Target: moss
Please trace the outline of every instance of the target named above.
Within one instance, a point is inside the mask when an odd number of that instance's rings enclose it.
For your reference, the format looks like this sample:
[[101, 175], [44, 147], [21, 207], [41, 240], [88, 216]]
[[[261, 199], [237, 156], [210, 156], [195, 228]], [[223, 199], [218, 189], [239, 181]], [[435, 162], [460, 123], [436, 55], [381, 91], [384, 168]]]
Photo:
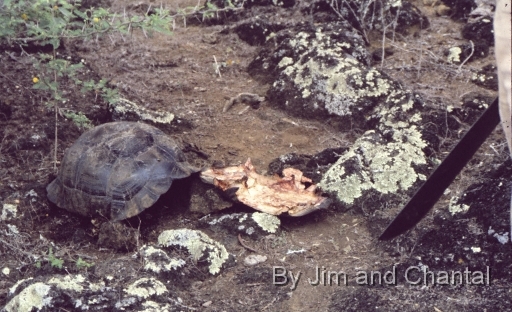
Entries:
[[265, 213], [256, 212], [252, 214], [252, 218], [258, 225], [260, 227], [265, 231], [269, 233], [274, 233], [276, 232], [280, 225], [280, 219], [276, 216]]
[[150, 278], [142, 278], [136, 281], [127, 287], [124, 292], [130, 295], [145, 299], [154, 295], [158, 296], [168, 292], [166, 286], [162, 282], [152, 277]]
[[209, 266], [209, 272], [212, 274], [217, 274], [225, 261], [228, 259], [229, 254], [223, 245], [218, 242], [213, 240], [201, 231], [186, 229], [180, 229], [176, 230], [167, 230], [161, 233], [158, 238], [158, 244], [167, 247], [175, 245], [183, 247], [187, 249], [196, 262], [197, 261], [205, 256], [210, 265]]

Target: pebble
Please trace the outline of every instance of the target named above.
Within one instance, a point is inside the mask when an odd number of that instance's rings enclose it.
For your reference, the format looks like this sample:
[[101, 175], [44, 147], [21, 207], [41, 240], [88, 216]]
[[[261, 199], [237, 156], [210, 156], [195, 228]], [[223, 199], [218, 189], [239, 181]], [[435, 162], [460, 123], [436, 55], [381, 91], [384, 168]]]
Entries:
[[267, 259], [267, 257], [262, 255], [252, 254], [251, 254], [244, 259], [244, 264], [247, 266], [254, 266], [260, 263], [262, 263], [266, 261]]

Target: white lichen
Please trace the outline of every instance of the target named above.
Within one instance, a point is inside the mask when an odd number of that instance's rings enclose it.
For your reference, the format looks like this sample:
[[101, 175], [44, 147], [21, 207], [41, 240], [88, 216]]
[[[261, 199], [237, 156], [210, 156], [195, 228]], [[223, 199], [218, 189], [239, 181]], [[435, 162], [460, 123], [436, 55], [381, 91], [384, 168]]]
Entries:
[[228, 259], [229, 255], [225, 247], [220, 243], [213, 240], [201, 231], [188, 229], [180, 229], [176, 230], [167, 230], [161, 233], [158, 238], [158, 244], [165, 247], [174, 246], [178, 246], [186, 248], [196, 262], [197, 261], [206, 257], [206, 260], [210, 263], [209, 268], [209, 272], [212, 274], [217, 274], [225, 261]]
[[120, 116], [124, 116], [128, 114], [132, 114], [136, 116], [143, 121], [149, 121], [153, 122], [157, 124], [170, 124], [174, 119], [174, 114], [168, 112], [162, 111], [151, 111], [145, 108], [140, 106], [133, 102], [123, 98], [122, 98], [114, 104], [110, 104], [109, 108], [114, 115]]
[[167, 312], [174, 311], [176, 310], [172, 308], [172, 306], [167, 303], [158, 303], [154, 301], [148, 300], [144, 302], [143, 301], [142, 305], [144, 309], [139, 311], [142, 312]]
[[288, 57], [283, 57], [279, 63], [278, 66], [279, 68], [287, 66], [294, 63], [292, 58]]
[[464, 213], [468, 211], [470, 207], [469, 205], [463, 204], [456, 204], [459, 199], [459, 198], [455, 196], [451, 198], [449, 204], [449, 213], [450, 211], [451, 215], [454, 215], [458, 213]]
[[13, 286], [9, 288], [9, 295], [13, 295], [17, 290], [17, 289], [23, 282], [32, 280], [33, 279], [31, 276], [30, 278], [24, 279], [22, 279], [16, 282]]
[[475, 253], [479, 253], [481, 252], [481, 248], [479, 247], [471, 247], [472, 252]]
[[80, 275], [69, 275], [52, 277], [47, 283], [52, 284], [63, 290], [72, 290], [76, 292], [81, 292], [84, 288], [82, 284], [85, 282], [85, 277], [79, 274]]
[[152, 246], [143, 246], [139, 251], [141, 255], [144, 260], [144, 270], [151, 271], [156, 273], [165, 272], [169, 272], [176, 269], [183, 267], [186, 263], [183, 259], [173, 258], [169, 257], [167, 253], [163, 250]]
[[260, 228], [269, 233], [275, 233], [279, 227], [280, 225], [280, 219], [277, 217], [266, 213], [256, 212], [252, 214], [252, 218]]
[[8, 312], [30, 312], [36, 310], [40, 310], [44, 307], [51, 306], [52, 298], [48, 296], [50, 291], [51, 287], [41, 282], [37, 282], [26, 287], [21, 292], [8, 302], [4, 309]]
[[[400, 190], [407, 190], [421, 176], [413, 170], [412, 164], [425, 164], [426, 160], [421, 148], [426, 144], [421, 140], [421, 136], [413, 128], [395, 132], [393, 135], [394, 141], [384, 144], [373, 144], [365, 139], [365, 135], [356, 141], [351, 149], [339, 158], [337, 162], [327, 171], [319, 185], [326, 191], [335, 193], [342, 202], [352, 204], [356, 198], [360, 197], [365, 190], [372, 189], [384, 194], [394, 193]], [[361, 171], [346, 175], [344, 167], [349, 160], [357, 163]], [[403, 136], [408, 138], [406, 142], [400, 141]]]
[[267, 257], [263, 255], [253, 254], [251, 254], [244, 259], [244, 265], [249, 266], [254, 266], [260, 263], [262, 263], [266, 261], [267, 259]]
[[[345, 154], [341, 156], [338, 160], [326, 173], [319, 184], [322, 189], [336, 195], [341, 202], [348, 204], [353, 204], [354, 200], [362, 196], [364, 191], [372, 189], [383, 194], [394, 193], [407, 190], [418, 180], [425, 180], [425, 176], [416, 172], [413, 166], [426, 164], [426, 159], [423, 149], [428, 145], [422, 138], [421, 133], [414, 123], [421, 122], [420, 113], [413, 114], [408, 120], [395, 120], [404, 107], [395, 106], [390, 109], [383, 107], [377, 108], [376, 115], [381, 116], [377, 130], [369, 130], [362, 135]], [[406, 105], [409, 109], [413, 105]], [[388, 139], [383, 139], [385, 134]]]
[[0, 216], [0, 220], [5, 221], [10, 220], [16, 217], [17, 213], [17, 206], [13, 204], [5, 203], [3, 205], [2, 212]]
[[453, 47], [448, 50], [449, 52], [449, 56], [448, 54], [447, 61], [450, 63], [461, 63], [460, 56], [462, 52], [462, 51], [460, 47]]
[[148, 278], [142, 278], [129, 285], [129, 286], [123, 290], [129, 295], [134, 296], [145, 299], [154, 295], [158, 296], [168, 292], [166, 286], [160, 281], [152, 277]]
[[[351, 115], [353, 108], [366, 98], [372, 98], [385, 97], [384, 101], [391, 101], [394, 97], [399, 95], [392, 92], [392, 81], [375, 69], [369, 70], [351, 55], [347, 53], [352, 45], [347, 42], [331, 40], [330, 33], [324, 32], [319, 28], [313, 36], [305, 32], [300, 32], [287, 42], [298, 56], [295, 61], [288, 57], [283, 57], [277, 66], [282, 69], [280, 78], [274, 82], [273, 88], [284, 92], [290, 88], [301, 94], [301, 101], [308, 101], [310, 107], [325, 109], [329, 114], [341, 116]], [[356, 46], [353, 51], [358, 51]]]

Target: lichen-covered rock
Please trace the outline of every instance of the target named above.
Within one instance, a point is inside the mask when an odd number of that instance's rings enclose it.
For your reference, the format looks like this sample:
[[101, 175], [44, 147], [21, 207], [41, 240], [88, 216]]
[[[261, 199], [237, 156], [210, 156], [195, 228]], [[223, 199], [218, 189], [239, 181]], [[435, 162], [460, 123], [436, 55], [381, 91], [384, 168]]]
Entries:
[[472, 75], [471, 81], [476, 84], [480, 86], [484, 87], [488, 89], [498, 91], [498, 83], [497, 70], [495, 64], [490, 64], [485, 66], [480, 70]]
[[12, 219], [16, 217], [18, 208], [16, 204], [4, 203], [3, 203], [2, 207], [2, 211], [0, 216], [0, 220], [5, 221], [11, 220]]
[[21, 280], [9, 289], [9, 301], [0, 311], [5, 312], [26, 312], [77, 311], [175, 311], [178, 306], [171, 304], [178, 301], [170, 298], [169, 290], [163, 282], [154, 277], [141, 277], [134, 281], [125, 282], [106, 277], [102, 280], [93, 282], [85, 276], [72, 274], [68, 275], [53, 275], [45, 277], [32, 278]]
[[32, 278], [19, 281], [9, 289], [9, 295], [11, 298], [2, 311], [10, 312], [51, 311], [55, 311], [62, 307], [73, 307], [80, 311], [88, 310], [94, 307], [98, 308], [99, 301], [91, 300], [102, 292], [116, 292], [107, 286], [101, 281], [95, 283], [88, 281], [84, 276], [80, 275], [67, 275], [63, 276], [59, 275], [49, 277], [45, 279], [41, 278], [36, 279]]
[[170, 272], [174, 270], [177, 270], [185, 265], [186, 261], [182, 259], [170, 257], [163, 249], [157, 248], [153, 246], [148, 246], [146, 245], [141, 248], [139, 252], [144, 261], [144, 269], [155, 273], [166, 272]]
[[174, 114], [168, 112], [160, 111], [151, 111], [133, 102], [123, 98], [120, 98], [117, 102], [113, 103], [109, 103], [109, 110], [112, 115], [112, 119], [115, 121], [142, 121], [151, 122], [156, 125], [160, 124], [165, 125], [170, 124], [175, 118]]
[[236, 235], [241, 234], [249, 236], [255, 239], [259, 237], [273, 233], [278, 233], [280, 225], [280, 220], [278, 217], [264, 213], [256, 212], [254, 213], [235, 213], [223, 215], [219, 217], [217, 216], [206, 216], [201, 219], [202, 223], [206, 225], [210, 228], [218, 231], [223, 229], [228, 231], [230, 233]]
[[202, 232], [200, 231], [188, 229], [180, 229], [176, 230], [167, 230], [161, 233], [158, 238], [158, 245], [165, 247], [172, 247], [172, 246], [184, 248], [187, 250], [195, 261], [205, 260], [209, 263], [208, 267], [211, 274], [215, 274], [219, 273], [222, 266], [228, 259], [229, 255], [225, 247], [220, 243], [212, 239]]
[[[436, 130], [428, 125], [432, 116], [423, 117], [424, 108], [420, 97], [403, 88], [401, 84], [376, 69], [369, 67], [371, 60], [362, 35], [343, 22], [331, 22], [315, 26], [308, 24], [299, 24], [268, 36], [265, 47], [249, 67], [250, 73], [272, 84], [266, 97], [271, 104], [286, 110], [292, 114], [308, 118], [329, 119], [342, 130], [357, 128], [367, 131], [337, 161], [323, 176], [319, 185], [322, 190], [332, 194], [345, 206], [353, 205], [356, 199], [363, 197], [367, 193], [392, 196], [406, 192], [425, 179], [433, 164], [427, 155], [432, 155], [439, 143]], [[415, 23], [411, 17], [415, 14], [419, 17], [418, 23], [427, 26], [428, 22], [422, 18], [418, 10], [406, 3], [394, 1], [385, 3], [388, 10], [410, 8], [411, 15], [399, 16], [403, 25], [411, 25]], [[333, 10], [332, 2], [322, 8], [321, 1], [316, 1], [313, 9]], [[346, 2], [337, 7], [339, 15], [349, 14]], [[362, 5], [353, 3], [355, 8]]]
[[160, 281], [152, 277], [148, 278], [143, 277], [139, 279], [122, 290], [129, 295], [144, 299], [157, 295], [157, 296], [162, 295], [168, 292], [166, 286]]
[[368, 67], [371, 61], [362, 37], [343, 22], [331, 22], [316, 26], [302, 24], [280, 31], [267, 40], [266, 47], [248, 68], [256, 76], [266, 74], [272, 85], [266, 97], [271, 104], [301, 117], [323, 119], [328, 117], [342, 130], [357, 128], [367, 131], [337, 161], [324, 175], [319, 185], [322, 190], [332, 194], [345, 206], [350, 206], [367, 192], [395, 195], [408, 191], [417, 183], [425, 179], [429, 168], [433, 165], [427, 154], [437, 149], [438, 137], [425, 125], [429, 122], [423, 120], [422, 113], [425, 109], [420, 97], [403, 88], [401, 84], [374, 68]]
[[327, 171], [319, 185], [323, 190], [336, 195], [340, 202], [349, 206], [354, 204], [354, 200], [362, 196], [365, 192], [374, 191], [381, 194], [389, 194], [402, 193], [409, 190], [415, 183], [426, 180], [427, 166], [431, 164], [424, 151], [428, 147], [432, 147], [432, 142], [425, 141], [422, 135], [422, 118], [420, 112], [421, 105], [418, 98], [409, 95], [408, 102], [388, 108], [384, 106], [379, 106], [374, 113], [374, 117], [379, 117], [379, 121], [375, 130], [369, 130], [356, 140], [348, 152], [342, 155], [334, 165]]
[[461, 103], [461, 108], [454, 108], [447, 111], [451, 114], [455, 116], [461, 121], [467, 124], [473, 124], [482, 113], [486, 109], [491, 105], [495, 98], [491, 96], [487, 96], [476, 92], [470, 92], [462, 96]]
[[251, 217], [256, 223], [261, 228], [265, 231], [269, 233], [275, 233], [279, 227], [280, 225], [280, 220], [276, 217], [272, 215], [265, 213], [253, 213]]
[[462, 34], [463, 38], [479, 43], [484, 44], [488, 46], [494, 46], [493, 26], [493, 22], [492, 18], [485, 18], [473, 23], [469, 23], [464, 25], [462, 30]]
[[288, 111], [293, 114], [306, 117], [324, 118], [328, 116], [339, 116], [341, 128], [350, 128], [354, 126], [363, 127], [369, 122], [365, 116], [371, 113], [375, 106], [385, 103], [394, 104], [405, 101], [406, 92], [402, 89], [400, 84], [392, 80], [385, 74], [375, 69], [366, 67], [371, 61], [361, 38], [344, 28], [339, 24], [331, 23], [326, 26], [313, 29], [307, 27], [288, 39], [281, 40], [274, 55], [269, 60], [267, 66], [271, 67], [275, 57], [281, 56], [276, 66], [278, 74], [268, 93], [267, 98], [272, 104]]
[[239, 36], [239, 38], [251, 45], [260, 45], [265, 43], [268, 37], [271, 33], [276, 32], [284, 28], [284, 24], [280, 22], [274, 23], [269, 22], [266, 18], [256, 16], [255, 18], [239, 23], [234, 29], [235, 33]]
[[484, 43], [475, 43], [471, 44], [465, 44], [453, 47], [444, 52], [447, 57], [447, 62], [455, 64], [459, 64], [465, 61], [472, 61], [481, 58], [487, 57], [489, 53], [489, 46]]

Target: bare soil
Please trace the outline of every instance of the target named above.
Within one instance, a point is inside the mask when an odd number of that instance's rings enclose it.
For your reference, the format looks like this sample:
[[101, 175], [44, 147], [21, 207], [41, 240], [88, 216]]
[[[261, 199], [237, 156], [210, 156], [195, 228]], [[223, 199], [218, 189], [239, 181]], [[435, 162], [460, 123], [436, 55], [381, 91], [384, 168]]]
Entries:
[[[397, 264], [401, 270], [429, 254], [427, 233], [445, 234], [442, 239], [461, 242], [465, 234], [456, 230], [454, 223], [444, 222], [450, 198], [462, 195], [471, 184], [480, 182], [489, 183], [488, 173], [496, 169], [508, 159], [503, 132], [497, 129], [417, 229], [391, 242], [381, 242], [376, 239], [386, 224], [370, 225], [364, 208], [343, 212], [333, 209], [297, 218], [282, 217], [283, 229], [278, 235], [270, 235], [256, 240], [244, 238], [245, 243], [269, 259], [256, 267], [244, 267], [243, 258], [252, 252], [241, 245], [236, 237], [200, 227], [199, 215], [187, 211], [186, 201], [173, 196], [185, 189], [190, 181], [179, 182], [153, 207], [125, 223], [140, 232], [136, 246], [154, 242], [161, 230], [188, 227], [201, 229], [224, 245], [238, 259], [214, 277], [198, 269], [188, 277], [170, 282], [174, 298], [182, 298], [183, 307], [206, 311], [304, 311], [309, 310], [328, 311], [448, 311], [452, 310], [481, 311], [486, 307], [496, 311], [511, 300], [511, 277], [490, 275], [494, 282], [489, 286], [440, 286], [412, 287], [402, 281], [396, 286], [356, 286], [355, 279], [357, 271], [386, 270]], [[264, 103], [255, 108], [238, 103], [223, 113], [227, 100], [245, 91], [264, 96], [269, 86], [250, 76], [245, 70], [260, 48], [243, 42], [235, 32], [223, 31], [226, 25], [207, 25], [177, 18], [173, 36], [157, 34], [148, 37], [137, 31], [131, 36], [109, 35], [94, 41], [66, 43], [59, 53], [76, 61], [84, 60], [87, 68], [82, 78], [108, 79], [111, 86], [118, 88], [122, 96], [148, 109], [170, 111], [184, 120], [183, 126], [167, 132], [184, 147], [188, 147], [204, 157], [194, 157], [198, 165], [237, 165], [250, 159], [260, 173], [265, 173], [272, 160], [286, 153], [314, 154], [328, 148], [349, 146], [360, 134], [357, 130], [340, 132], [326, 121], [309, 120], [291, 116]], [[53, 150], [54, 144], [55, 115], [32, 85], [32, 77], [39, 75], [27, 60], [29, 56], [17, 50], [5, 50], [0, 56], [0, 202], [16, 204], [18, 211], [17, 218], [0, 222], [0, 268], [10, 267], [10, 274], [0, 276], [0, 307], [8, 301], [8, 288], [22, 278], [58, 273], [82, 272], [97, 278], [109, 274], [130, 280], [140, 272], [143, 263], [129, 252], [97, 247], [96, 242], [101, 221], [83, 218], [51, 205], [46, 198], [45, 186], [55, 177]], [[411, 1], [429, 18], [430, 28], [386, 38], [385, 45], [394, 53], [375, 65], [410, 89], [421, 93], [432, 107], [461, 107], [461, 97], [473, 91], [492, 98], [498, 93], [470, 83], [471, 74], [494, 61], [492, 47], [489, 56], [460, 66], [443, 62], [445, 48], [468, 42], [459, 35], [464, 23], [436, 14], [435, 8], [420, 1]], [[83, 94], [70, 83], [63, 85], [70, 99], [61, 107], [86, 114], [95, 125], [111, 120], [105, 104], [100, 97]], [[59, 116], [57, 122], [58, 132], [57, 161], [82, 132], [73, 122]], [[346, 272], [350, 286], [310, 286], [306, 277], [314, 279], [316, 268]], [[296, 289], [272, 284], [272, 266], [284, 267], [303, 276]], [[459, 130], [448, 130], [435, 157], [442, 159], [470, 125], [472, 121], [461, 122]], [[41, 267], [36, 267], [34, 257], [46, 255], [50, 246], [57, 257], [65, 259], [66, 269], [57, 269], [43, 261]], [[117, 0], [110, 5], [113, 11], [136, 10], [139, 1]], [[174, 9], [197, 5], [195, 0], [163, 1], [164, 6]], [[382, 33], [370, 33], [370, 51], [382, 49]], [[470, 262], [471, 249], [455, 256], [461, 270]], [[77, 269], [73, 264], [79, 257], [96, 265], [88, 269]], [[294, 19], [293, 9], [276, 8], [276, 13]], [[390, 221], [401, 207], [387, 207], [384, 213]], [[511, 259], [512, 250], [509, 243], [503, 246], [504, 259]], [[250, 211], [247, 207], [237, 206], [223, 213]], [[484, 262], [472, 262], [472, 269], [485, 270]], [[20, 233], [14, 235], [7, 226], [15, 225]], [[438, 254], [449, 254], [447, 250], [438, 250]], [[491, 274], [496, 264], [490, 260]], [[260, 8], [252, 8], [255, 16]], [[219, 74], [215, 62], [221, 65]]]

